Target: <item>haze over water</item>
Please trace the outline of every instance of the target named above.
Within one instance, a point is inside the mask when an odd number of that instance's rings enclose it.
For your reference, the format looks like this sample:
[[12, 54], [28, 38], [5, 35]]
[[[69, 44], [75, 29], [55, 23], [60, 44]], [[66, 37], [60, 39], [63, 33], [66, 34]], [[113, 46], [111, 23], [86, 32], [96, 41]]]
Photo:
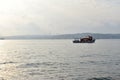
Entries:
[[73, 45], [72, 40], [1, 40], [0, 43], [0, 80], [85, 80], [96, 77], [97, 78], [105, 77], [106, 78], [111, 78], [108, 80], [120, 80], [120, 44], [120, 40], [118, 39], [109, 39], [107, 40], [96, 40], [96, 42], [92, 44], [85, 43], [81, 44], [74, 44]]

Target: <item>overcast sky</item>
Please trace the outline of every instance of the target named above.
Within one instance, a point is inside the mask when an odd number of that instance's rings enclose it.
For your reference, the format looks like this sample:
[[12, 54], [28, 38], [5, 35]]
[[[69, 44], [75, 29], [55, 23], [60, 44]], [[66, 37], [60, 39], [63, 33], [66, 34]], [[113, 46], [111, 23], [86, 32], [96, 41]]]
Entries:
[[46, 34], [60, 34], [79, 33], [91, 32], [96, 33], [120, 33], [120, 0], [0, 0], [0, 34], [1, 36], [16, 35], [34, 35], [39, 34], [41, 35]]

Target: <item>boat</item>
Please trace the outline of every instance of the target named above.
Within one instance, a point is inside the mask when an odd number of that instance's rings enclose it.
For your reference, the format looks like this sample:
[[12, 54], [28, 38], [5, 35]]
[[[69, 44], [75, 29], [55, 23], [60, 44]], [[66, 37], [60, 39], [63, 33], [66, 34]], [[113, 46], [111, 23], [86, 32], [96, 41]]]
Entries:
[[75, 39], [74, 38], [73, 43], [94, 43], [95, 41], [95, 40], [92, 36], [88, 36], [80, 39]]
[[0, 40], [4, 40], [4, 38], [0, 38]]

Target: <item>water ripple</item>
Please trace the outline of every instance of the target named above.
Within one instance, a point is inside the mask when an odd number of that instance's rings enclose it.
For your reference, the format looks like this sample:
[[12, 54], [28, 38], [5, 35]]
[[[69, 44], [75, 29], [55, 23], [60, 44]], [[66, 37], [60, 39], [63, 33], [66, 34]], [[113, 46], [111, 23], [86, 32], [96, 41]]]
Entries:
[[102, 77], [98, 78], [92, 78], [86, 80], [113, 80], [112, 77]]

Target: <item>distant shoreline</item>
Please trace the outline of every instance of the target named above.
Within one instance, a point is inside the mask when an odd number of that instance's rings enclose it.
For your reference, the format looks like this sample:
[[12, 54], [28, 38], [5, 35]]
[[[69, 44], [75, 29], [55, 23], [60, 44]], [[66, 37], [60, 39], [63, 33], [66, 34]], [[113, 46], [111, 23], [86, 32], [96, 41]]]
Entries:
[[96, 39], [120, 39], [120, 34], [107, 34], [93, 33], [78, 33], [76, 34], [69, 34], [55, 35], [26, 35], [12, 36], [4, 36], [3, 38], [3, 35], [0, 39], [0, 40], [4, 40], [5, 38], [5, 40], [14, 39], [69, 39], [80, 38], [90, 35], [94, 37]]

